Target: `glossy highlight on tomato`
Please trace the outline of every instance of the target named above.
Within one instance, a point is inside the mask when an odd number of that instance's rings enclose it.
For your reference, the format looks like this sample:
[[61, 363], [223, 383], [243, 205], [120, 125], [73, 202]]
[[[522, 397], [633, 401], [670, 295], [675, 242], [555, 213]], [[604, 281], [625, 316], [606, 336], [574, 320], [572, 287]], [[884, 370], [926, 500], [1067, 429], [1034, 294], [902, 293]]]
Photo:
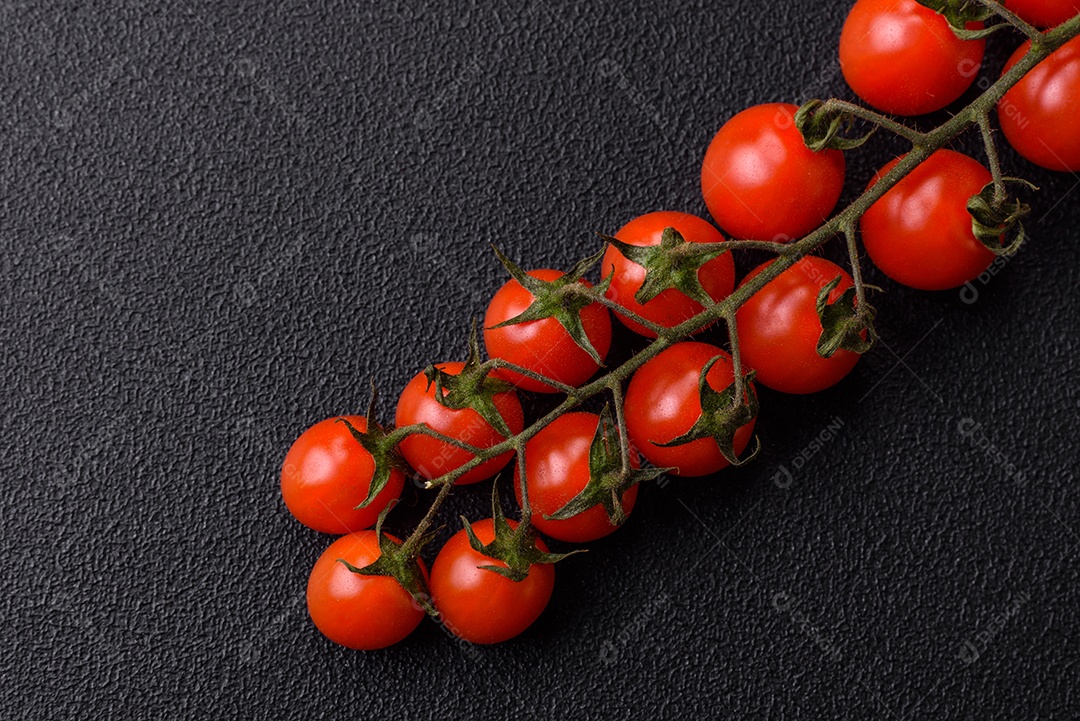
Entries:
[[367, 507], [355, 508], [367, 497], [375, 468], [374, 458], [354, 437], [340, 418], [347, 419], [360, 433], [367, 430], [367, 420], [361, 416], [336, 416], [320, 422], [305, 430], [290, 448], [283, 463], [280, 482], [283, 500], [291, 514], [305, 526], [324, 533], [342, 534], [365, 529], [374, 525], [380, 512], [400, 496], [404, 483], [404, 475], [399, 470], [393, 470], [386, 485]]
[[826, 220], [834, 208], [842, 192], [845, 174], [844, 154], [837, 150], [814, 152], [807, 147], [794, 123], [794, 115], [799, 108], [790, 104], [773, 103], [754, 106], [735, 115], [715, 135], [708, 148], [702, 165], [701, 180], [703, 195], [710, 213], [720, 226], [734, 238], [784, 242], [806, 235]]
[[[1080, 37], [1070, 40], [1035, 67], [1015, 86], [1006, 93], [998, 105], [999, 122], [1008, 142], [1027, 160], [1050, 170], [1080, 172]], [[1030, 49], [1031, 42], [1027, 41], [1017, 49], [1006, 64], [1005, 73]]]
[[[432, 566], [430, 584], [433, 600], [440, 614], [440, 620], [448, 630], [457, 636], [472, 643], [487, 644], [503, 642], [520, 634], [536, 621], [546, 607], [553, 593], [555, 572], [553, 564], [542, 563], [531, 565], [525, 580], [514, 581], [494, 572], [478, 567], [486, 565], [506, 567], [505, 563], [481, 554], [472, 548], [464, 528], [454, 535], [440, 550]], [[494, 538], [494, 523], [491, 518], [470, 524], [480, 542], [488, 545]], [[537, 539], [537, 545], [544, 553], [548, 550], [542, 539]], [[512, 528], [518, 527], [516, 522], [508, 521]]]
[[[972, 229], [972, 218], [967, 209], [967, 201], [992, 181], [991, 173], [975, 159], [951, 150], [939, 150], [918, 166], [880, 199], [863, 215], [860, 224], [864, 246], [873, 263], [893, 280], [910, 287], [923, 290], [942, 290], [958, 287], [980, 275], [993, 261], [996, 256], [976, 238]], [[902, 159], [897, 157], [878, 171], [867, 187], [872, 187]]]
[[376, 532], [362, 531], [338, 539], [327, 548], [314, 565], [307, 585], [307, 604], [310, 617], [318, 629], [331, 641], [355, 650], [374, 650], [388, 647], [404, 639], [418, 626], [425, 614], [409, 593], [393, 578], [385, 576], [367, 576], [354, 573], [337, 559], [341, 559], [361, 569], [381, 557]]
[[[448, 408], [437, 401], [435, 384], [429, 382], [424, 373], [419, 373], [410, 380], [400, 395], [397, 406], [395, 421], [398, 428], [421, 423], [441, 433], [479, 448], [488, 448], [506, 440], [481, 415], [471, 408], [455, 409]], [[399, 448], [406, 461], [421, 475], [430, 480], [455, 470], [473, 459], [474, 455], [465, 450], [435, 438], [413, 433], [400, 442]], [[512, 390], [494, 395], [495, 406], [513, 434], [521, 433], [524, 426], [523, 408], [516, 394]], [[513, 456], [512, 450], [484, 462], [460, 476], [455, 483], [462, 485], [475, 483], [490, 477], [506, 466]], [[460, 362], [437, 363], [437, 368], [451, 375], [459, 374], [465, 365]]]
[[[618, 527], [611, 524], [604, 507], [598, 506], [567, 519], [557, 520], [543, 518], [559, 510], [584, 489], [589, 479], [589, 460], [590, 448], [600, 420], [598, 415], [585, 412], [569, 412], [556, 419], [526, 443], [525, 454], [527, 484], [532, 514], [532, 524], [543, 533], [558, 540], [580, 543], [596, 540], [614, 532]], [[624, 493], [621, 500], [624, 513], [628, 516], [635, 505], [638, 489], [635, 484]], [[520, 505], [520, 473], [515, 465], [515, 491]], [[640, 464], [638, 454], [631, 450], [631, 466], [637, 468]]]
[[[838, 350], [828, 359], [817, 354], [817, 344], [823, 329], [816, 311], [816, 302], [819, 291], [839, 275], [840, 283], [829, 293], [828, 302], [833, 302], [853, 284], [851, 277], [844, 269], [828, 260], [815, 256], [805, 256], [755, 293], [736, 313], [737, 328], [744, 365], [756, 372], [755, 381], [777, 391], [794, 394], [806, 394], [821, 391], [837, 383], [853, 369], [859, 358], [858, 354], [845, 350]], [[768, 267], [770, 260], [753, 270], [744, 280], [744, 284]]]
[[[677, 289], [669, 288], [644, 304], [638, 303], [634, 297], [645, 279], [646, 271], [641, 265], [627, 259], [616, 247], [609, 245], [601, 263], [601, 277], [612, 275], [612, 281], [605, 295], [629, 310], [664, 327], [673, 327], [701, 312], [704, 307]], [[689, 243], [719, 243], [724, 241], [722, 234], [708, 222], [693, 215], [672, 211], [658, 211], [639, 216], [622, 227], [613, 237], [627, 244], [638, 246], [658, 246], [666, 228], [673, 228]], [[734, 288], [735, 274], [734, 262], [728, 251], [702, 265], [698, 273], [699, 281], [707, 294], [715, 301], [720, 301], [727, 297]], [[616, 313], [616, 317], [631, 330], [646, 337], [655, 338], [656, 334], [635, 321]]]
[[[668, 442], [688, 432], [701, 416], [699, 380], [702, 369], [715, 357], [721, 358], [711, 367], [706, 379], [711, 389], [720, 392], [732, 385], [734, 378], [731, 356], [716, 346], [699, 342], [680, 342], [666, 349], [642, 365], [633, 376], [626, 391], [624, 407], [629, 437], [635, 449], [654, 466], [674, 468], [673, 474], [684, 476], [702, 476], [714, 473], [728, 466], [729, 462], [720, 451], [715, 439], [703, 438], [676, 446], [664, 447], [655, 444]], [[751, 440], [756, 418], [740, 428], [735, 434], [734, 449], [737, 456], [743, 453]]]
[[[494, 328], [497, 324], [515, 317], [527, 309], [535, 297], [516, 280], [511, 279], [500, 288], [489, 303], [485, 316], [483, 337], [488, 354], [571, 386], [579, 386], [595, 374], [600, 367], [586, 351], [579, 347], [556, 319], [550, 318]], [[611, 345], [612, 329], [609, 311], [598, 303], [592, 303], [581, 310], [580, 316], [586, 335], [601, 358], [606, 357]], [[526, 391], [553, 393], [556, 389], [548, 385], [509, 370], [499, 370], [497, 374]], [[564, 276], [562, 270], [542, 269], [529, 271], [529, 275], [550, 282]]]
[[[857, 0], [844, 23], [839, 46], [839, 60], [845, 79], [858, 96], [877, 109], [889, 113], [908, 116], [925, 114], [944, 108], [959, 98], [972, 84], [981, 64], [985, 50], [985, 40], [961, 40], [954, 34], [945, 17], [913, 0]], [[969, 23], [968, 28], [982, 28], [982, 23]]]

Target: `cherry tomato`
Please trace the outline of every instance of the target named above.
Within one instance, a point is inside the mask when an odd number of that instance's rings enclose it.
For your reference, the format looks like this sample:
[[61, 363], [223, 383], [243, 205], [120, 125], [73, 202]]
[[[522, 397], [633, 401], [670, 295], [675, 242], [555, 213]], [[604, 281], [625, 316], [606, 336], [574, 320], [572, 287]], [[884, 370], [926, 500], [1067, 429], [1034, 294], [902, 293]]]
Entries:
[[[675, 474], [683, 476], [702, 476], [712, 474], [729, 465], [713, 438], [702, 438], [680, 446], [662, 447], [654, 444], [668, 442], [688, 432], [702, 414], [698, 384], [701, 371], [712, 358], [721, 357], [711, 368], [706, 378], [711, 389], [722, 391], [732, 384], [734, 377], [731, 356], [716, 346], [699, 342], [680, 342], [668, 348], [641, 366], [633, 376], [626, 392], [624, 404], [628, 433], [633, 446], [654, 466], [676, 468]], [[736, 456], [743, 452], [751, 439], [754, 425], [753, 420], [736, 431], [734, 446]]]
[[[644, 304], [638, 303], [634, 297], [644, 281], [646, 273], [642, 266], [628, 259], [614, 246], [609, 245], [602, 260], [601, 273], [603, 277], [615, 273], [606, 295], [624, 307], [647, 319], [669, 328], [675, 326], [701, 312], [703, 306], [680, 291], [669, 288]], [[642, 215], [628, 223], [614, 235], [619, 241], [636, 246], [659, 246], [665, 228], [671, 227], [680, 233], [685, 241], [699, 243], [720, 243], [725, 239], [711, 224], [693, 215], [670, 211], [660, 211]], [[698, 273], [700, 283], [708, 295], [717, 302], [726, 298], [734, 288], [735, 273], [733, 259], [728, 251], [701, 266]], [[631, 330], [647, 337], [655, 338], [656, 334], [643, 326], [616, 313], [616, 317]]]
[[[782, 273], [749, 299], [736, 313], [737, 328], [744, 365], [756, 371], [756, 380], [761, 384], [778, 391], [795, 394], [807, 394], [822, 390], [835, 384], [850, 372], [858, 360], [858, 354], [845, 350], [837, 350], [828, 360], [817, 353], [817, 344], [823, 329], [816, 312], [816, 301], [819, 290], [840, 275], [841, 281], [828, 297], [830, 304], [854, 284], [850, 275], [836, 264], [817, 256], [806, 256]], [[742, 283], [747, 282], [767, 267], [771, 261], [753, 270]]]
[[1052, 27], [1061, 24], [1080, 12], [1080, 0], [1005, 0], [1004, 6], [1029, 23], [1042, 28]]
[[[585, 488], [589, 479], [589, 462], [590, 448], [600, 420], [599, 415], [583, 412], [570, 412], [558, 418], [527, 442], [525, 449], [526, 474], [530, 503], [533, 512], [531, 522], [538, 530], [552, 538], [577, 543], [592, 541], [608, 535], [618, 529], [610, 521], [604, 508], [599, 505], [568, 519], [554, 520], [544, 518], [560, 509]], [[636, 501], [638, 486], [629, 487], [621, 499], [624, 512], [629, 516]], [[515, 465], [515, 493], [520, 504], [520, 472]], [[631, 464], [635, 469], [640, 465], [638, 454], [631, 449]]]
[[[923, 290], [942, 290], [957, 287], [975, 278], [989, 267], [995, 257], [975, 236], [972, 229], [972, 218], [966, 207], [968, 200], [992, 180], [990, 172], [974, 159], [952, 150], [938, 150], [890, 190], [863, 215], [860, 226], [866, 250], [876, 266], [892, 279], [907, 286]], [[880, 169], [870, 182], [869, 188], [901, 161], [898, 157]]]
[[[599, 366], [586, 351], [580, 348], [557, 320], [548, 318], [496, 328], [491, 327], [519, 315], [529, 307], [535, 297], [517, 281], [512, 279], [498, 290], [488, 305], [484, 321], [484, 342], [490, 356], [504, 360], [568, 385], [579, 386], [595, 374]], [[612, 326], [607, 309], [598, 303], [592, 303], [581, 310], [580, 317], [587, 337], [601, 358], [605, 357], [611, 346]], [[511, 371], [500, 370], [498, 374], [524, 390], [546, 393], [557, 392], [553, 387]], [[550, 282], [563, 276], [564, 272], [548, 269], [529, 271], [531, 276]]]
[[394, 578], [383, 576], [365, 576], [354, 573], [337, 560], [342, 559], [359, 568], [369, 565], [381, 556], [376, 533], [372, 531], [361, 531], [338, 539], [326, 549], [314, 565], [307, 585], [307, 604], [310, 616], [318, 629], [329, 639], [343, 646], [359, 650], [373, 650], [388, 647], [402, 640], [417, 627], [425, 614], [409, 593]]
[[[309, 428], [294, 442], [286, 455], [281, 472], [281, 490], [285, 504], [294, 517], [306, 526], [320, 532], [340, 534], [361, 530], [373, 526], [380, 512], [401, 495], [405, 477], [399, 470], [392, 471], [388, 483], [369, 505], [363, 508], [355, 508], [367, 497], [375, 466], [373, 457], [354, 437], [338, 416], [320, 422]], [[359, 432], [367, 431], [366, 418], [359, 416], [344, 416]]]
[[[1055, 171], [1080, 171], [1080, 38], [1074, 38], [1065, 44], [1034, 68], [1002, 98], [998, 105], [999, 120], [1007, 140], [1023, 157], [1040, 166]], [[1027, 51], [1032, 43], [1028, 41], [1014, 52], [1005, 67], [1006, 73]]]
[[[471, 408], [456, 410], [442, 405], [436, 400], [434, 383], [430, 384], [424, 373], [419, 373], [410, 380], [400, 395], [396, 411], [395, 424], [400, 427], [423, 423], [443, 434], [480, 448], [488, 448], [506, 440], [481, 415]], [[443, 441], [428, 436], [413, 434], [401, 441], [399, 447], [405, 459], [416, 471], [429, 480], [455, 470], [474, 458], [473, 454]], [[508, 391], [494, 395], [494, 405], [512, 433], [520, 433], [524, 426], [523, 408], [515, 392]], [[508, 451], [479, 465], [458, 478], [456, 483], [464, 485], [478, 482], [495, 474], [509, 462], [513, 453]], [[437, 363], [437, 368], [451, 375], [457, 375], [465, 365], [460, 362]]]
[[[479, 553], [471, 547], [466, 532], [462, 529], [441, 548], [433, 564], [430, 585], [433, 599], [446, 628], [457, 636], [472, 643], [487, 644], [499, 643], [519, 635], [538, 618], [546, 607], [553, 592], [555, 572], [553, 564], [533, 564], [523, 581], [513, 581], [495, 572], [479, 568], [485, 565], [506, 567], [505, 563]], [[472, 524], [473, 531], [483, 544], [490, 543], [494, 538], [494, 521], [487, 519]], [[538, 538], [537, 544], [541, 551], [547, 552], [547, 546]], [[518, 526], [514, 521], [508, 521], [512, 527]]]
[[[953, 33], [945, 17], [913, 0], [857, 0], [850, 12], [842, 30], [839, 48], [840, 65], [846, 81], [859, 97], [881, 111], [901, 115], [920, 115], [942, 109], [960, 97], [972, 84], [981, 64], [985, 49], [985, 40], [961, 40]], [[982, 28], [982, 23], [969, 23], [968, 28]]]
[[793, 122], [797, 106], [787, 104], [765, 104], [752, 107], [735, 115], [716, 133], [705, 155], [701, 176], [704, 199], [712, 216], [722, 228], [736, 238], [785, 241], [805, 235], [827, 219], [839, 199], [844, 184], [845, 162], [843, 154], [835, 149], [815, 153], [808, 149]]

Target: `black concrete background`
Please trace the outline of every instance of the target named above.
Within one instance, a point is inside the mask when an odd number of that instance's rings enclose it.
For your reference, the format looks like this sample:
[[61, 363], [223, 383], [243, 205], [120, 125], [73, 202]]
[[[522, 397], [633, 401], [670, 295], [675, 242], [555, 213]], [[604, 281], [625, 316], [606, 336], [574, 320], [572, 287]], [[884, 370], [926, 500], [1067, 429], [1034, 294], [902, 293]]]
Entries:
[[[385, 392], [379, 409], [390, 419], [395, 394], [424, 363], [460, 357], [468, 322], [504, 278], [486, 244], [496, 242], [528, 266], [565, 266], [597, 248], [593, 230], [612, 232], [637, 213], [668, 207], [705, 214], [698, 187], [699, 160], [711, 135], [730, 114], [758, 102], [847, 94], [835, 58], [845, 3], [666, 2], [518, 3], [218, 2], [0, 2], [0, 278], [3, 398], [0, 702], [4, 718], [530, 718], [639, 717], [1076, 719], [1079, 498], [1074, 488], [1078, 301], [1077, 176], [1039, 172], [1006, 152], [1007, 167], [1040, 183], [1028, 246], [970, 294], [907, 292], [871, 271], [883, 342], [838, 388], [804, 399], [763, 392], [761, 459], [742, 472], [648, 487], [624, 530], [559, 566], [556, 594], [542, 619], [522, 637], [496, 648], [462, 648], [430, 622], [396, 648], [366, 655], [333, 647], [311, 627], [302, 602], [308, 569], [331, 539], [301, 528], [282, 507], [275, 477], [288, 443], [313, 421], [365, 407], [370, 375]], [[881, 136], [849, 159], [848, 198], [902, 146]], [[489, 485], [458, 492], [446, 519], [485, 514]], [[429, 497], [410, 485], [390, 526], [405, 532]], [[997, 74], [1016, 38], [993, 40], [985, 77]]]

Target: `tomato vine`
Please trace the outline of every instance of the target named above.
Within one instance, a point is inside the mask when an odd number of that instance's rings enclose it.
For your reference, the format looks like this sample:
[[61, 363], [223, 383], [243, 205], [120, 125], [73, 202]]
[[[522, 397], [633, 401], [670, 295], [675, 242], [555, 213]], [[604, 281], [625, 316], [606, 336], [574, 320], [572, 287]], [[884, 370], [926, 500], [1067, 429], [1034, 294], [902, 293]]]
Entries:
[[[711, 324], [723, 321], [728, 331], [732, 385], [721, 391], [709, 387], [705, 378], [718, 355], [702, 369], [699, 383], [703, 422], [730, 464], [740, 464], [730, 439], [756, 415], [757, 403], [737, 327], [737, 311], [771, 282], [835, 236], [844, 237], [852, 281], [838, 289], [839, 277], [819, 287], [816, 311], [823, 327], [816, 351], [824, 359], [837, 352], [864, 353], [875, 344], [874, 310], [868, 300], [857, 237], [859, 222], [871, 207], [930, 157], [964, 132], [977, 127], [988, 159], [991, 182], [967, 202], [975, 237], [995, 254], [1014, 253], [1024, 237], [1023, 219], [1030, 208], [1009, 195], [1010, 186], [1027, 182], [1003, 175], [989, 114], [1025, 75], [1067, 42], [1080, 35], [1080, 15], [1042, 33], [994, 0], [920, 0], [921, 4], [944, 15], [960, 39], [980, 38], [1007, 27], [1017, 29], [1031, 41], [1029, 49], [977, 98], [938, 127], [925, 132], [857, 104], [834, 99], [807, 101], [790, 119], [811, 151], [845, 151], [861, 146], [875, 131], [889, 132], [907, 141], [911, 148], [853, 202], [807, 234], [790, 242], [744, 239], [692, 243], [668, 227], [661, 242], [643, 249], [606, 237], [602, 238], [647, 271], [635, 298], [641, 305], [667, 289], [676, 289], [701, 305], [700, 313], [667, 327], [610, 298], [611, 273], [594, 287], [580, 279], [600, 262], [604, 250], [578, 263], [567, 274], [543, 281], [536, 273], [527, 274], [495, 248], [507, 272], [536, 298], [531, 307], [498, 327], [539, 320], [556, 320], [578, 347], [599, 364], [601, 359], [581, 324], [580, 311], [596, 303], [656, 336], [647, 345], [622, 364], [579, 386], [497, 357], [482, 361], [475, 320], [468, 343], [468, 359], [453, 376], [432, 365], [425, 372], [435, 398], [444, 408], [473, 412], [496, 428], [502, 441], [484, 447], [417, 422], [384, 431], [374, 417], [374, 390], [365, 425], [343, 421], [352, 435], [373, 456], [375, 468], [361, 508], [375, 498], [403, 462], [398, 446], [411, 436], [423, 436], [471, 455], [470, 459], [427, 481], [426, 487], [439, 489], [427, 512], [403, 542], [394, 541], [380, 531], [391, 504], [382, 509], [376, 530], [383, 559], [355, 572], [367, 575], [390, 575], [409, 591], [422, 608], [436, 616], [419, 555], [455, 482], [482, 465], [508, 453], [515, 456], [520, 518], [507, 524], [495, 498], [493, 527], [485, 529], [485, 544], [465, 525], [473, 551], [502, 562], [487, 569], [516, 583], [525, 580], [531, 564], [550, 564], [566, 554], [548, 554], [538, 543], [527, 475], [526, 446], [542, 432], [591, 397], [609, 395], [609, 408], [599, 417], [589, 459], [594, 478], [560, 511], [544, 517], [561, 519], [603, 504], [614, 526], [625, 518], [620, 498], [628, 489], [669, 469], [639, 469], [628, 435], [623, 386], [643, 366], [669, 348]], [[492, 397], [511, 388], [507, 375], [517, 375], [565, 396], [552, 410], [518, 432], [511, 432], [495, 407]], [[722, 254], [741, 249], [767, 251], [777, 256], [719, 302], [710, 297], [698, 282], [699, 269]], [[1000, 21], [977, 30], [968, 24], [996, 18]], [[678, 439], [684, 443], [702, 436], [688, 433]]]

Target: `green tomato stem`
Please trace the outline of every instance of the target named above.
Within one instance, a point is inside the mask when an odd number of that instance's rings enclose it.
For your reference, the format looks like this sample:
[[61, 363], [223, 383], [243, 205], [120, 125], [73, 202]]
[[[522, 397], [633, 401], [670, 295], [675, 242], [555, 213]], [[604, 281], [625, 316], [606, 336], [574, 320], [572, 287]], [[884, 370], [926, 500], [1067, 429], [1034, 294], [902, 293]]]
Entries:
[[978, 0], [979, 3], [990, 10], [1020, 31], [1030, 39], [1037, 40], [1041, 35], [1039, 30], [1021, 18], [1004, 6], [1004, 0]]
[[1006, 189], [996, 145], [993, 139], [993, 133], [988, 114], [980, 113], [977, 118], [993, 180], [994, 188], [994, 207], [998, 208], [1007, 198], [1007, 189]]
[[919, 131], [863, 106], [837, 99], [826, 100], [820, 111], [825, 114], [831, 111], [838, 111], [866, 121], [906, 139], [913, 144], [919, 142], [923, 136]]
[[630, 455], [631, 451], [624, 411], [622, 384], [620, 380], [613, 378], [609, 386], [615, 410], [617, 426], [619, 431], [621, 462], [621, 471], [624, 477], [628, 477], [631, 471]]
[[644, 364], [675, 343], [722, 319], [728, 324], [737, 388], [741, 391], [742, 365], [734, 314], [748, 299], [803, 257], [837, 235], [846, 236], [859, 303], [865, 303], [865, 290], [859, 265], [854, 233], [862, 214], [927, 158], [976, 124], [982, 129], [995, 183], [1001, 174], [988, 118], [998, 103], [1028, 72], [1058, 48], [1080, 34], [1080, 14], [1044, 34], [1040, 33], [993, 0], [978, 0], [1030, 37], [1033, 45], [1017, 63], [960, 112], [934, 130], [923, 133], [862, 107], [834, 99], [826, 103], [907, 139], [913, 147], [889, 172], [839, 213], [806, 236], [792, 243], [734, 240], [719, 244], [731, 249], [762, 249], [776, 252], [779, 257], [721, 302], [709, 304], [697, 315], [671, 328], [664, 328], [622, 307], [594, 289], [581, 289], [595, 301], [657, 333], [657, 338], [621, 365], [576, 389], [498, 361], [497, 367], [509, 368], [564, 390], [568, 395], [558, 406], [519, 433], [494, 446], [480, 450], [437, 433], [412, 426], [401, 431], [424, 433], [476, 454], [467, 464], [428, 483], [428, 487], [441, 487], [428, 512], [406, 542], [416, 545], [435, 517], [457, 478], [484, 462], [508, 451], [516, 451], [521, 472], [523, 527], [531, 515], [525, 483], [524, 444], [553, 421], [599, 393], [610, 392], [616, 400], [619, 429], [624, 445], [624, 464], [629, 458], [621, 386]]
[[863, 280], [855, 227], [852, 225], [846, 225], [843, 229], [847, 245], [854, 286], [856, 290], [856, 306], [861, 309], [866, 308], [866, 303], [865, 284]]
[[743, 374], [743, 365], [741, 357], [740, 340], [738, 335], [736, 315], [733, 311], [724, 317], [728, 330], [729, 340], [729, 344], [731, 351], [732, 363], [734, 378], [734, 396], [738, 403], [746, 396], [745, 381]]

